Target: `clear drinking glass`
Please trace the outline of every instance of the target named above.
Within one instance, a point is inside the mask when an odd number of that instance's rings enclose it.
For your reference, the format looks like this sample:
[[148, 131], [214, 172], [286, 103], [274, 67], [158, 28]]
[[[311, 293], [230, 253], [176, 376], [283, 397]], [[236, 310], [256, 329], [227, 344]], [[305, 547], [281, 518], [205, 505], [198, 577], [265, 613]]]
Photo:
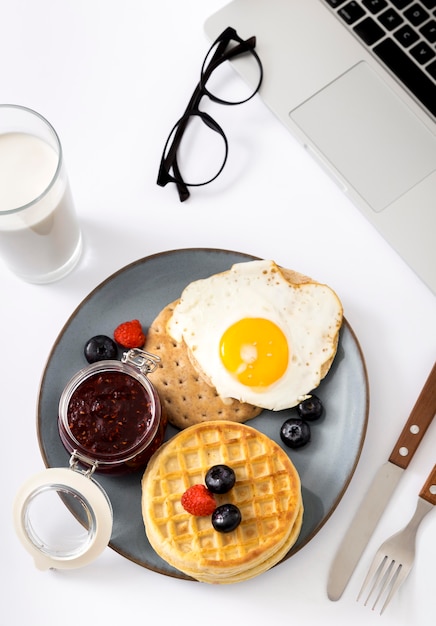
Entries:
[[19, 105], [0, 105], [0, 254], [11, 271], [24, 280], [31, 283], [47, 283], [60, 279], [70, 272], [79, 260], [82, 249], [82, 237], [73, 202], [64, 162], [61, 144], [57, 133], [48, 121], [35, 111]]

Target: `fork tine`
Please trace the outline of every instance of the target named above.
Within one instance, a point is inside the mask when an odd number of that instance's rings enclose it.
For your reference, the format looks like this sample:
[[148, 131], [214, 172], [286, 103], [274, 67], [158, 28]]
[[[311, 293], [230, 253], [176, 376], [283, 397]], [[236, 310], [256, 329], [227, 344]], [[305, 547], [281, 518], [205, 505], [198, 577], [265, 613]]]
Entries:
[[359, 601], [363, 593], [370, 583], [372, 582], [367, 596], [364, 605], [366, 606], [368, 602], [370, 597], [375, 589], [384, 569], [386, 566], [387, 558], [380, 549], [376, 554], [370, 566], [359, 593], [357, 599]]
[[380, 616], [382, 614], [390, 602], [392, 598], [398, 590], [407, 577], [412, 567], [399, 564], [397, 571], [397, 575], [386, 598], [382, 608], [380, 612]]
[[[385, 570], [385, 574], [381, 582], [379, 589], [378, 594], [374, 603], [371, 610], [375, 610], [378, 603], [386, 592], [390, 589], [392, 589], [392, 586], [401, 570], [401, 564], [397, 564], [395, 561], [390, 559], [386, 556], [386, 561], [388, 565]], [[384, 609], [384, 605], [382, 610]]]
[[386, 555], [381, 559], [383, 552], [377, 553], [370, 567], [356, 601], [358, 602], [365, 590], [369, 587], [369, 590], [364, 605], [367, 606], [371, 599], [374, 593], [378, 593], [371, 607], [373, 611], [379, 603], [384, 597], [384, 603], [379, 613], [382, 614], [399, 588], [405, 580], [410, 572], [411, 566], [406, 566], [397, 562]]

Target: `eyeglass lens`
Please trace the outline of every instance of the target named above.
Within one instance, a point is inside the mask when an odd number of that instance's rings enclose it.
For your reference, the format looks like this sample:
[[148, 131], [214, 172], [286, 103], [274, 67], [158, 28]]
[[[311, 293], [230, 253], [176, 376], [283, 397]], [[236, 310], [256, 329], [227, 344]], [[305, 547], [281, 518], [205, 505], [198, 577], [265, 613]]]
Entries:
[[[187, 117], [183, 117], [174, 128], [170, 138], [170, 144], [180, 125], [184, 124], [184, 130], [177, 148], [178, 177], [188, 186], [201, 186], [210, 182], [216, 178], [224, 167], [227, 157], [227, 141], [222, 130], [215, 122], [213, 128], [207, 121], [211, 120], [208, 115], [193, 113]], [[217, 129], [221, 129], [221, 134]]]
[[[205, 58], [202, 71], [202, 84], [210, 95], [225, 104], [241, 104], [252, 98], [258, 91], [262, 77], [262, 68], [256, 54], [251, 50], [241, 55], [236, 56], [231, 59], [231, 64], [227, 62], [222, 62], [214, 68], [205, 82], [203, 80], [208, 75], [207, 68], [219, 44], [215, 42]], [[232, 40], [225, 51], [228, 51], [236, 45]], [[241, 79], [241, 75], [245, 75], [246, 79]]]

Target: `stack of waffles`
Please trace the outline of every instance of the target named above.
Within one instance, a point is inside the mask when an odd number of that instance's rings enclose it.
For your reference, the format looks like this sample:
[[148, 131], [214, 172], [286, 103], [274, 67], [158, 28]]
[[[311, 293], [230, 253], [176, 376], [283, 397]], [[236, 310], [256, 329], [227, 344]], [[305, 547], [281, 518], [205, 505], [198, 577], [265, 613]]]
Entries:
[[[203, 582], [217, 584], [240, 582], [261, 574], [283, 559], [297, 540], [301, 529], [303, 514], [300, 479], [296, 469], [284, 450], [270, 438], [251, 427], [244, 424], [221, 420], [200, 423], [181, 431], [161, 447], [150, 460], [142, 480], [142, 510], [146, 533], [152, 548], [169, 564], [190, 577]], [[223, 463], [233, 469], [236, 477], [235, 485], [228, 493], [216, 496], [217, 504], [234, 503], [241, 512], [242, 521], [235, 530], [225, 533], [215, 531], [210, 516], [199, 517], [185, 511], [181, 503], [182, 494], [193, 484], [203, 484], [209, 467]]]

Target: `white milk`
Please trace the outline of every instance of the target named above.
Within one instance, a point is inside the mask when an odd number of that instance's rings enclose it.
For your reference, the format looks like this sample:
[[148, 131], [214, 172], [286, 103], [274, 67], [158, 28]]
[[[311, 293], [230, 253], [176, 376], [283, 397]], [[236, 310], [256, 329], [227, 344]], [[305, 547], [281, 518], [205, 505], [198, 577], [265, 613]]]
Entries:
[[71, 269], [71, 265], [76, 263], [81, 250], [81, 236], [64, 167], [61, 161], [58, 172], [59, 158], [57, 152], [47, 143], [34, 135], [18, 132], [0, 134], [0, 254], [14, 273], [31, 282], [47, 282], [61, 277]]

